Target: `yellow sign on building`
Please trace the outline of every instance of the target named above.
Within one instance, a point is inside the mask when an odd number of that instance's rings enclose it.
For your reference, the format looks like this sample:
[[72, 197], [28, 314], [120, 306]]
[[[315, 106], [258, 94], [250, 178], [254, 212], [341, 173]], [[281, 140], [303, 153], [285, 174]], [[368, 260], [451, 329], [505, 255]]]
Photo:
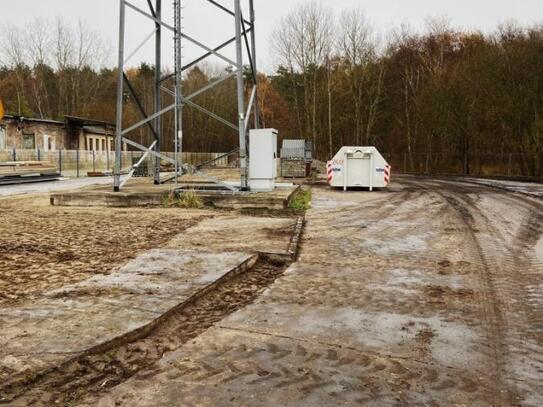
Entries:
[[2, 120], [4, 116], [4, 109], [3, 104], [1, 98], [0, 101], [0, 120]]

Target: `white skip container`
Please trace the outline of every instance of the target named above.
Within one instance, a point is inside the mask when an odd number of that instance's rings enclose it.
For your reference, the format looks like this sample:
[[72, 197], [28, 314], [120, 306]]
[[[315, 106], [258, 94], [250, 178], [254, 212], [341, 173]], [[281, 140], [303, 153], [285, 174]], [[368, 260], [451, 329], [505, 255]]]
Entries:
[[327, 179], [331, 187], [340, 187], [346, 190], [350, 187], [366, 187], [371, 191], [375, 188], [383, 188], [389, 185], [391, 178], [391, 167], [378, 151], [375, 147], [351, 147], [343, 146], [332, 160], [327, 163]]

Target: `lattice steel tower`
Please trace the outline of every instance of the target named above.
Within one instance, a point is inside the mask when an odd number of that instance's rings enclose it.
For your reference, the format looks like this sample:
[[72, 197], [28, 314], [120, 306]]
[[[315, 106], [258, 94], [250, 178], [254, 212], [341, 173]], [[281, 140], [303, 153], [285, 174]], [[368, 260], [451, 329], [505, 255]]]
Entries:
[[[133, 174], [134, 170], [144, 162], [150, 154], [154, 159], [154, 184], [160, 184], [160, 161], [165, 160], [175, 165], [176, 176], [191, 168], [180, 161], [182, 149], [183, 107], [189, 106], [206, 114], [238, 132], [241, 177], [240, 190], [248, 190], [248, 137], [249, 119], [254, 111], [254, 127], [259, 128], [259, 116], [258, 107], [254, 0], [248, 0], [249, 20], [244, 18], [240, 0], [229, 0], [234, 6], [234, 10], [214, 0], [192, 0], [209, 3], [234, 19], [235, 35], [212, 48], [208, 46], [183, 31], [182, 18], [203, 19], [199, 16], [183, 16], [183, 0], [173, 0], [174, 20], [173, 26], [163, 20], [162, 0], [146, 0], [147, 6], [141, 7], [133, 4], [133, 0], [120, 0], [120, 8], [117, 104], [114, 179], [114, 191], [119, 191], [127, 180], [121, 181], [121, 166], [122, 144], [125, 143], [145, 153], [139, 162], [133, 166], [128, 178]], [[125, 64], [154, 36], [155, 43], [154, 109], [152, 113], [148, 114], [125, 72]], [[192, 101], [197, 96], [233, 77], [237, 78], [237, 101], [238, 123], [232, 123]], [[193, 67], [211, 56], [215, 56], [233, 67], [232, 71], [204, 87], [187, 95], [183, 95], [182, 76], [184, 71]], [[153, 26], [151, 33], [140, 43], [130, 55], [125, 56], [125, 30], [128, 11], [145, 16]], [[168, 157], [160, 152], [162, 136], [162, 116], [173, 111], [175, 116], [175, 158]], [[162, 77], [162, 54], [163, 34], [166, 30], [173, 34], [174, 64], [174, 73]], [[125, 89], [129, 93], [143, 119], [123, 129]], [[147, 126], [154, 139], [150, 146], [145, 146], [128, 138], [129, 133], [143, 126]], [[190, 42], [203, 50], [203, 55], [183, 65], [182, 41]], [[245, 105], [244, 46], [248, 57], [248, 68], [252, 84], [249, 102]], [[236, 52], [235, 60], [226, 57], [220, 52], [226, 47], [235, 42]], [[164, 92], [174, 97], [174, 103], [164, 107], [161, 95]], [[166, 87], [165, 82], [174, 78], [174, 89]]]

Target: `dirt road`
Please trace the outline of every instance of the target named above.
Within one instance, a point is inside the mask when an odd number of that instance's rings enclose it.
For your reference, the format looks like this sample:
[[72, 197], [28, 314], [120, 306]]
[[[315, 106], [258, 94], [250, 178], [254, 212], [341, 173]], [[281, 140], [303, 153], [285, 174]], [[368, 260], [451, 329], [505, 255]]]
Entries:
[[[518, 400], [527, 405], [543, 405], [543, 201], [526, 197], [525, 190], [522, 195], [508, 192], [500, 193], [461, 182], [406, 179], [404, 184], [429, 191], [447, 204], [448, 211], [455, 213], [459, 231], [466, 237], [461, 250], [466, 260], [479, 266], [479, 272], [474, 282], [479, 288], [475, 291], [477, 303], [482, 312], [482, 326], [486, 329], [487, 344], [489, 348], [490, 366], [494, 365], [495, 388], [497, 401], [506, 405]], [[543, 187], [539, 186], [539, 193], [543, 192]]]
[[[386, 192], [332, 191], [323, 186], [313, 189], [313, 208], [308, 211], [300, 256], [283, 275], [275, 274], [263, 285], [252, 283], [254, 292], [260, 294], [252, 304], [238, 300], [235, 289], [222, 296], [220, 310], [212, 306], [203, 329], [193, 330], [197, 318], [184, 328], [181, 318], [160, 329], [168, 345], [158, 353], [148, 351], [156, 337], [117, 350], [117, 356], [133, 349], [143, 349], [137, 359], [138, 373], [132, 376], [97, 370], [97, 377], [110, 376], [114, 382], [68, 387], [62, 375], [44, 383], [54, 395], [57, 380], [59, 392], [78, 390], [55, 400], [70, 400], [70, 405], [131, 406], [317, 406], [357, 405], [506, 406], [543, 406], [543, 202], [536, 198], [468, 182], [403, 177]], [[179, 332], [179, 341], [169, 338]], [[29, 395], [40, 390], [28, 388]], [[52, 399], [41, 400], [43, 406]]]

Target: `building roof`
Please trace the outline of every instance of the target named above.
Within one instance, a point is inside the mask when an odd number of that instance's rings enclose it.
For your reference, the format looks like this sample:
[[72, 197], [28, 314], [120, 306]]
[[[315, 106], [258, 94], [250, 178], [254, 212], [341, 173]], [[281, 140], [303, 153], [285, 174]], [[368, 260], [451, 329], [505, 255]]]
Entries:
[[66, 115], [64, 117], [64, 121], [26, 117], [14, 115], [4, 115], [2, 121], [29, 122], [42, 123], [70, 127], [80, 127], [85, 129], [86, 131], [97, 134], [105, 134], [104, 128], [107, 127], [115, 128], [114, 124], [99, 120]]
[[64, 125], [64, 122], [55, 120], [48, 119], [34, 118], [12, 115], [4, 115], [4, 117], [2, 120], [24, 121], [31, 122], [45, 123], [49, 124]]
[[115, 136], [114, 132], [108, 131], [110, 132], [106, 132], [104, 126], [100, 127], [101, 126], [85, 126], [84, 125], [83, 130], [85, 133], [101, 135], [107, 135], [112, 137]]
[[67, 125], [72, 125], [84, 127], [85, 126], [106, 126], [115, 127], [115, 124], [104, 121], [86, 118], [81, 118], [81, 117], [65, 115], [64, 120]]

